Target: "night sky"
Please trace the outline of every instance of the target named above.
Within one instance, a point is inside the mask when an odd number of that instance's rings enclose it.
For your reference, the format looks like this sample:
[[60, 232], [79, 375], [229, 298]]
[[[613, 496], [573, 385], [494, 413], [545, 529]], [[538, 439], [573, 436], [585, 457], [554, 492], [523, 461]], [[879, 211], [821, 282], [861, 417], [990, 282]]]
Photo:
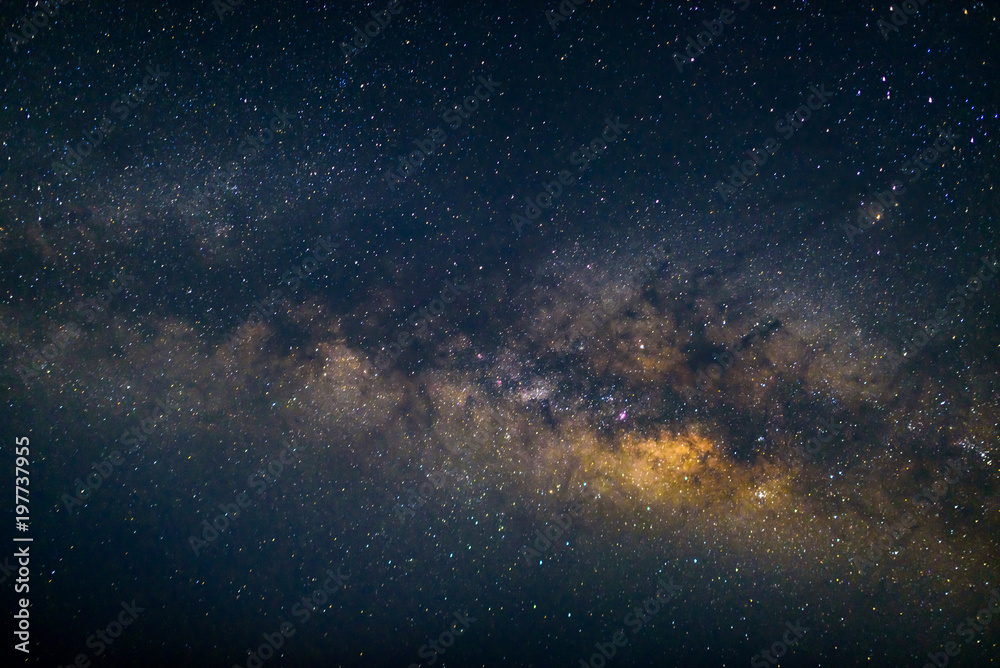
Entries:
[[682, 2], [272, 2], [120, 3], [19, 1], [0, 7], [0, 430], [9, 525], [0, 559], [6, 657], [35, 666], [555, 667], [984, 666], [1000, 663], [1000, 185], [1000, 6], [993, 2], [820, 3], [806, 0]]

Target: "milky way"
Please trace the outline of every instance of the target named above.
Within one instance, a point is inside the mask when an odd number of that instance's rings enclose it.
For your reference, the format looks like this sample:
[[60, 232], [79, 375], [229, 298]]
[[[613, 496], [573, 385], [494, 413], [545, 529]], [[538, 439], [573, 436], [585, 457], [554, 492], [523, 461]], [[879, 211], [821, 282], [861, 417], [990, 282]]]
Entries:
[[[31, 661], [70, 665], [80, 653], [96, 665], [507, 665], [924, 665], [955, 640], [954, 666], [994, 665], [996, 626], [979, 613], [995, 590], [1000, 529], [996, 191], [989, 176], [996, 161], [992, 49], [996, 19], [988, 8], [925, 5], [896, 27], [891, 8], [754, 7], [741, 1], [716, 7], [563, 5], [491, 9], [392, 2], [334, 7], [221, 5], [130, 10], [59, 5], [60, 19], [6, 55], [3, 133], [0, 338], [9, 437], [31, 437]], [[134, 101], [84, 156], [76, 147], [122, 99]], [[116, 636], [111, 630], [122, 609], [135, 618]], [[130, 98], [145, 71], [163, 76]]]

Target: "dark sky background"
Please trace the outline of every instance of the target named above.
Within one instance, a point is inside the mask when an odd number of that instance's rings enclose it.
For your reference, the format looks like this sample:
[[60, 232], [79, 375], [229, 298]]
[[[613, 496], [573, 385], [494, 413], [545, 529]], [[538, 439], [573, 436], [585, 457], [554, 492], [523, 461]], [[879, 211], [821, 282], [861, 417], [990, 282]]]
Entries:
[[[30, 597], [30, 654], [1, 650], [30, 665], [155, 666], [849, 666], [996, 665], [1000, 656], [1000, 353], [997, 240], [1000, 22], [996, 3], [926, 0], [896, 10], [888, 3], [755, 2], [391, 3], [245, 2], [239, 5], [200, 3], [60, 4], [6, 3], [0, 10], [0, 395], [6, 495], [14, 511], [15, 438], [30, 438], [30, 522], [16, 535], [30, 538], [30, 593], [14, 595], [13, 541], [0, 557], [8, 640], [20, 596]], [[123, 629], [115, 621], [132, 601], [142, 611]]]

